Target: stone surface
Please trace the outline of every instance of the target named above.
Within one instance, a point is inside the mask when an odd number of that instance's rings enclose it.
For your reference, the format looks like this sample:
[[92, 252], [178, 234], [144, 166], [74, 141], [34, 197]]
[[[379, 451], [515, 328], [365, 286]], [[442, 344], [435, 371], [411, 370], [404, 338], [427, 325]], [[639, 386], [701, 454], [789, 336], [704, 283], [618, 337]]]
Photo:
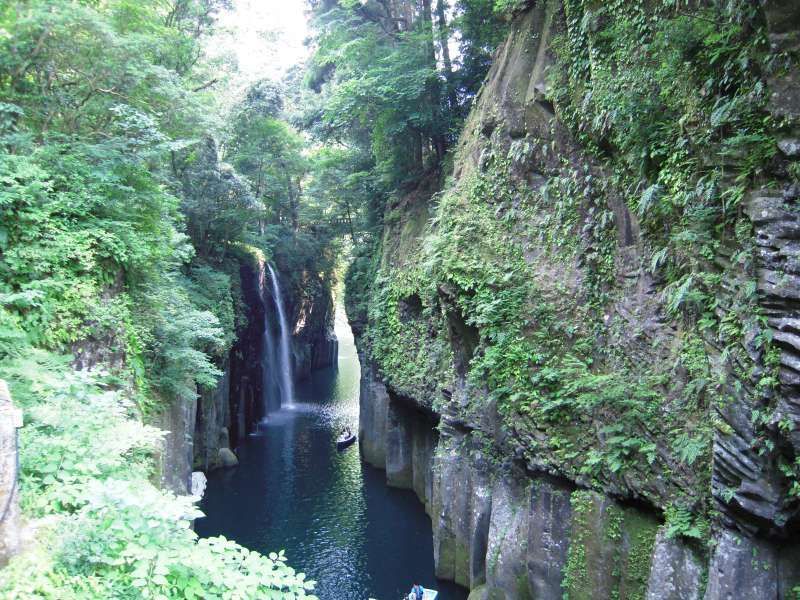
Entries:
[[657, 536], [652, 558], [652, 563], [647, 588], [646, 600], [699, 600], [702, 594], [704, 570], [704, 566], [689, 547], [677, 539], [668, 539], [662, 529]]
[[228, 427], [230, 423], [230, 368], [225, 364], [222, 376], [213, 390], [201, 389], [197, 402], [197, 415], [194, 438], [193, 464], [195, 468], [209, 471], [219, 467], [219, 448], [229, 446], [229, 440]]
[[[725, 278], [717, 294], [719, 318], [734, 314], [738, 291], [756, 285], [755, 296], [779, 354], [779, 386], [764, 393], [757, 383], [767, 372], [758, 331], [744, 331], [740, 345], [749, 364], [744, 365], [716, 339], [701, 339], [714, 377], [724, 381], [712, 394], [726, 402], [710, 402], [696, 417], [716, 423], [711, 457], [692, 466], [677, 458], [668, 440], [656, 439], [655, 460], [625, 469], [623, 474], [589, 478], [570, 470], [564, 459], [547, 455], [548, 430], [520, 433], [511, 422], [502, 429], [493, 418], [495, 408], [480, 390], [465, 391], [464, 371], [474, 349], [466, 315], [452, 313], [447, 289], [438, 289], [439, 304], [446, 316], [457, 381], [447, 386], [430, 487], [420, 471], [419, 453], [414, 411], [392, 406], [394, 392], [381, 381], [393, 381], [392, 374], [378, 375], [362, 347], [362, 364], [370, 374], [362, 383], [361, 412], [366, 460], [385, 468], [396, 485], [411, 486], [430, 508], [437, 575], [474, 589], [471, 598], [561, 598], [570, 557], [582, 564], [567, 586], [572, 598], [727, 599], [790, 598], [800, 576], [800, 550], [795, 542], [800, 524], [800, 504], [788, 496], [789, 482], [777, 466], [800, 455], [800, 187], [785, 182], [772, 189], [751, 191], [741, 208], [750, 221], [755, 248], [755, 263], [743, 268], [731, 258], [741, 247], [722, 248], [713, 261]], [[573, 140], [546, 100], [546, 69], [554, 63], [549, 41], [565, 31], [562, 2], [534, 2], [513, 22], [508, 40], [500, 46], [460, 139], [452, 177], [453, 189], [489, 164], [492, 152], [505, 152], [514, 141], [531, 139], [549, 151], [536, 151], [518, 174], [536, 190], [565, 164], [605, 181], [609, 174]], [[609, 191], [604, 209], [613, 215], [617, 246], [614, 269], [617, 291], [605, 314], [603, 337], [622, 331], [614, 348], [624, 360], [642, 363], [667, 376], [674, 387], [664, 398], [665, 411], [680, 396], [688, 378], [679, 352], [686, 341], [684, 325], [668, 316], [664, 302], [664, 282], [640, 266], [652, 256], [634, 213], [622, 198]], [[768, 110], [786, 124], [776, 134], [775, 180], [786, 179], [800, 157], [800, 74], [790, 68], [768, 81]], [[539, 291], [559, 309], [560, 299], [579, 297], [587, 272], [580, 262], [551, 264], [529, 239], [524, 249]], [[663, 534], [663, 510], [678, 500], [714, 511], [709, 554]], [[771, 45], [779, 51], [800, 49], [800, 4], [794, 0], [761, 0]], [[397, 261], [425, 241], [423, 232], [409, 229], [419, 213], [429, 216], [423, 199], [393, 213], [396, 230], [385, 229], [382, 261]], [[594, 487], [579, 515], [568, 498], [572, 489]], [[438, 405], [434, 399], [420, 397], [408, 399], [423, 409]], [[769, 423], [753, 425], [753, 413], [768, 412]], [[581, 237], [583, 255], [593, 250], [591, 237]], [[600, 436], [578, 452], [603, 446]], [[580, 228], [592, 229], [592, 218], [581, 217]], [[587, 38], [594, 26], [586, 13]], [[588, 427], [602, 428], [602, 416]], [[465, 414], [471, 405], [482, 414]]]
[[230, 384], [228, 395], [228, 416], [225, 421], [229, 434], [229, 446], [234, 449], [252, 429], [263, 411], [264, 398], [262, 364], [261, 358], [265, 317], [264, 308], [259, 295], [259, 277], [255, 266], [246, 262], [241, 262], [239, 272], [242, 296], [247, 308], [247, 322], [237, 329], [237, 338], [228, 355]]
[[293, 340], [294, 353], [295, 379], [299, 381], [308, 377], [315, 370], [335, 366], [338, 359], [338, 341], [332, 331], [327, 331], [323, 329], [318, 337], [307, 339], [303, 337], [298, 337]]
[[529, 537], [530, 509], [530, 494], [531, 482], [514, 474], [509, 474], [498, 479], [493, 488], [492, 495], [492, 508], [486, 556], [486, 580], [491, 598], [499, 600], [526, 600], [534, 598], [527, 576], [527, 541]]
[[476, 588], [472, 589], [469, 595], [467, 600], [489, 600], [489, 594], [485, 584]]
[[360, 356], [361, 362], [360, 404], [359, 423], [359, 448], [363, 459], [368, 463], [379, 468], [385, 468], [386, 460], [386, 432], [389, 403], [389, 397], [385, 385], [376, 378], [370, 363]]
[[409, 409], [396, 401], [389, 401], [386, 425], [386, 458], [384, 467], [387, 475], [387, 481], [390, 486], [412, 489], [413, 485], [413, 422], [409, 413]]
[[11, 557], [20, 550], [21, 516], [19, 504], [18, 469], [19, 460], [18, 455], [18, 428], [22, 426], [22, 412], [13, 405], [9, 390], [5, 381], [0, 380], [0, 567], [6, 564]]
[[237, 466], [239, 463], [238, 457], [234, 453], [233, 451], [228, 448], [219, 448], [219, 461], [221, 466], [225, 468]]
[[782, 600], [797, 600], [800, 596], [800, 541], [796, 536], [791, 541], [787, 541], [779, 545], [779, 552], [777, 573], [778, 579], [778, 598]]
[[572, 516], [569, 490], [546, 479], [534, 480], [531, 488], [527, 548], [527, 561], [528, 579], [533, 599], [560, 599], [563, 592], [561, 584], [567, 559]]
[[775, 549], [763, 542], [749, 538], [730, 530], [724, 530], [716, 537], [716, 545], [709, 568], [707, 589], [704, 598], [708, 600], [730, 600], [736, 598], [749, 599], [778, 598], [777, 557]]
[[[338, 343], [334, 331], [335, 308], [330, 290], [319, 277], [312, 276], [304, 280], [303, 294], [293, 297], [291, 290], [285, 290], [287, 307], [287, 312], [295, 325], [292, 338], [294, 373], [296, 381], [306, 378], [315, 370], [336, 365], [338, 356]], [[281, 277], [284, 281], [288, 278]]]
[[196, 412], [197, 405], [195, 399], [173, 399], [156, 419], [156, 425], [167, 433], [162, 442], [160, 451], [161, 483], [163, 487], [179, 495], [186, 495], [190, 492], [194, 445], [193, 435], [195, 430]]
[[492, 487], [492, 475], [485, 460], [480, 457], [473, 465], [470, 476], [470, 528], [468, 533], [469, 539], [469, 586], [474, 587], [487, 581], [486, 565], [493, 504]]
[[[485, 581], [484, 563], [491, 515], [484, 499], [489, 492], [485, 481], [476, 494], [476, 481], [483, 480], [474, 463], [463, 458], [465, 439], [455, 431], [448, 430], [441, 438], [434, 460], [434, 479], [433, 483], [432, 516], [434, 543], [434, 554], [437, 576], [451, 580], [465, 586], [475, 585]], [[483, 514], [478, 513], [479, 508], [483, 509]]]
[[425, 505], [426, 512], [430, 515], [431, 511], [432, 488], [433, 484], [433, 463], [435, 449], [438, 443], [438, 434], [435, 428], [435, 423], [426, 415], [420, 414], [413, 420], [412, 429], [412, 475], [413, 483], [412, 488], [418, 497]]

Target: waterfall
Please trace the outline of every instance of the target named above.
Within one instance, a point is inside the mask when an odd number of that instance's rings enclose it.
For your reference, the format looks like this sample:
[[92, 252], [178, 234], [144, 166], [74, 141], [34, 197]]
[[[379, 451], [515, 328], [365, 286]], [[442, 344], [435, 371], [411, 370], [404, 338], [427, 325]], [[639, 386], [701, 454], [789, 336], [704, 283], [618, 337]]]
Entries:
[[279, 319], [280, 333], [279, 356], [281, 399], [281, 404], [287, 406], [293, 404], [294, 399], [294, 395], [292, 375], [292, 365], [290, 355], [290, 342], [288, 326], [286, 319], [285, 312], [278, 279], [271, 265], [267, 264], [272, 282], [273, 295], [276, 306]]
[[[264, 325], [262, 337], [261, 360], [262, 382], [262, 418], [266, 419], [270, 406], [270, 399], [273, 395], [273, 391], [278, 391], [278, 384], [275, 378], [276, 352], [268, 317], [266, 297], [266, 272], [264, 260], [258, 260], [258, 293], [264, 316]], [[271, 408], [279, 408], [277, 405]]]
[[[277, 361], [275, 345], [272, 333], [267, 316], [265, 303], [265, 326], [263, 335], [262, 362], [264, 404], [265, 416], [270, 409], [275, 410], [280, 408], [280, 402], [279, 385], [276, 379], [276, 371]], [[274, 398], [278, 401], [270, 403], [270, 398]]]

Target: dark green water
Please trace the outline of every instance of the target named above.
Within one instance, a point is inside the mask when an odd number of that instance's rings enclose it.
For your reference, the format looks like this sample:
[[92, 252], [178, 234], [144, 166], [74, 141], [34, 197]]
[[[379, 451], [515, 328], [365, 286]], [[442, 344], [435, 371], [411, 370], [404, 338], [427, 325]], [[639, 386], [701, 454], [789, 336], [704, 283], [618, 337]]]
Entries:
[[345, 424], [357, 432], [359, 368], [351, 333], [345, 322], [337, 320], [337, 332], [340, 342], [339, 367], [316, 372], [310, 380], [297, 386], [295, 406], [272, 414], [258, 435], [249, 436], [239, 451], [240, 465], [234, 469], [211, 473], [202, 506], [207, 517], [196, 521], [196, 531], [203, 536], [223, 535], [249, 548], [263, 552], [284, 549], [291, 565], [318, 582], [316, 593], [322, 600], [346, 599], [351, 600], [399, 600], [415, 580], [428, 587], [440, 590], [440, 600], [463, 600], [467, 593], [460, 587], [434, 579], [431, 523], [417, 497], [411, 491], [392, 489], [385, 485], [385, 473], [361, 463], [356, 445], [341, 453], [336, 450], [334, 440]]

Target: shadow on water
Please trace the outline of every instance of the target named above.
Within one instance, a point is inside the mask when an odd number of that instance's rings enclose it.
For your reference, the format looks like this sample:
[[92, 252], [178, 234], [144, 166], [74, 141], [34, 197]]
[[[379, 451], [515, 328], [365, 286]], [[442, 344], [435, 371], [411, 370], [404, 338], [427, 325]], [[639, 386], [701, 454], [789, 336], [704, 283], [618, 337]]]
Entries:
[[307, 381], [297, 385], [295, 405], [269, 415], [257, 434], [248, 437], [239, 449], [240, 465], [232, 470], [211, 472], [202, 508], [208, 516], [196, 522], [196, 531], [202, 536], [223, 535], [247, 547], [264, 552], [285, 549], [290, 564], [318, 582], [316, 593], [322, 600], [349, 599], [399, 600], [415, 580], [424, 586], [439, 589], [441, 600], [463, 600], [467, 595], [461, 587], [434, 579], [431, 523], [413, 492], [388, 488], [384, 472], [361, 463], [356, 446], [338, 453], [334, 440], [345, 425], [357, 432], [358, 421], [359, 365], [350, 329], [342, 315], [337, 316], [336, 330], [339, 343], [339, 367], [318, 371]]

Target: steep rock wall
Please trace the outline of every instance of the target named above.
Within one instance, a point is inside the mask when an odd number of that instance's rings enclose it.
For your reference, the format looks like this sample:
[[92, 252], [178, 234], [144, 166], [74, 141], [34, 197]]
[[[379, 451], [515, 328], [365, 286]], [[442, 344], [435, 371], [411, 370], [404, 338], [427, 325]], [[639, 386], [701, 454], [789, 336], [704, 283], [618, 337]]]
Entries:
[[[350, 277], [370, 285], [347, 293], [369, 301], [347, 303], [362, 355], [361, 453], [370, 463], [386, 467], [389, 483], [407, 487], [431, 468], [430, 487], [417, 490], [433, 521], [438, 575], [472, 588], [477, 598], [544, 598], [791, 598], [798, 590], [798, 387], [796, 201], [798, 197], [800, 100], [796, 78], [800, 9], [787, 2], [748, 3], [729, 13], [711, 3], [694, 5], [687, 14], [635, 1], [612, 6], [567, 0], [528, 3], [501, 48], [459, 140], [454, 169], [440, 196], [430, 181], [390, 204], [371, 277]], [[759, 81], [740, 74], [742, 92], [702, 81], [706, 46], [715, 50], [719, 31]], [[674, 111], [673, 121], [655, 122], [663, 139], [675, 135], [674, 169], [658, 154], [672, 148], [637, 125], [648, 122], [647, 93], [659, 99], [649, 111]], [[426, 442], [435, 446], [431, 460], [413, 460], [420, 421]], [[735, 104], [749, 107], [725, 130], [720, 109]], [[632, 157], [630, 129], [645, 140], [641, 164]], [[698, 122], [718, 129], [703, 139]], [[714, 95], [705, 109], [686, 105]], [[736, 127], [753, 133], [732, 143]], [[657, 207], [670, 193], [676, 205]]]
[[[570, 481], [526, 471], [524, 464], [499, 455], [488, 440], [449, 422], [437, 428], [436, 417], [394, 396], [366, 368], [362, 377], [360, 444], [363, 459], [386, 470], [388, 484], [414, 490], [432, 519], [436, 575], [474, 590], [470, 598], [516, 599], [531, 598], [557, 599], [567, 592], [570, 598], [645, 598], [675, 599], [702, 598], [706, 572], [698, 550], [665, 535], [664, 527], [651, 511], [623, 505], [599, 493], [579, 489]], [[720, 567], [727, 573], [732, 566]]]
[[320, 279], [305, 278], [301, 283], [302, 293], [296, 293], [292, 299], [290, 307], [295, 325], [293, 338], [294, 354], [294, 375], [297, 380], [307, 378], [313, 370], [335, 366], [338, 358], [338, 345], [333, 326], [335, 309], [329, 283]]

